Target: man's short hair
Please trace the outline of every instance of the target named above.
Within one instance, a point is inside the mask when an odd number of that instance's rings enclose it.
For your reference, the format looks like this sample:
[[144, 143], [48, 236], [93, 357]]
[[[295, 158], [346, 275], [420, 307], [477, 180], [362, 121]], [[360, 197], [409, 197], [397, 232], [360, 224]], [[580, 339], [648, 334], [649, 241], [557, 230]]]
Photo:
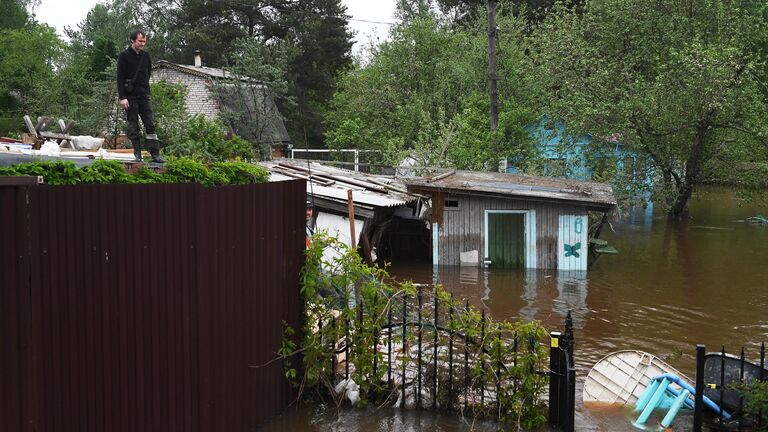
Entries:
[[130, 35], [130, 39], [131, 41], [135, 41], [139, 35], [146, 37], [146, 33], [142, 30], [134, 30]]

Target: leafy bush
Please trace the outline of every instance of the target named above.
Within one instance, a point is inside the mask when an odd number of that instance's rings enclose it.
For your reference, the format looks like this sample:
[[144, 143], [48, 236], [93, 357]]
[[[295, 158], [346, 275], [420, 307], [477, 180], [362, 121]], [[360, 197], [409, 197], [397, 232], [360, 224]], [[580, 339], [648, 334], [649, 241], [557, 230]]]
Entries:
[[172, 146], [187, 139], [186, 127], [191, 119], [185, 108], [185, 101], [187, 93], [186, 87], [182, 84], [177, 84], [160, 81], [151, 84], [152, 102], [157, 133], [161, 140], [168, 146]]
[[206, 186], [221, 185], [228, 184], [228, 180], [221, 173], [210, 170], [202, 163], [190, 158], [180, 158], [168, 162], [166, 165], [166, 171], [163, 175], [167, 183], [183, 183], [196, 182]]
[[245, 162], [236, 161], [223, 163], [219, 162], [211, 164], [211, 170], [215, 172], [219, 172], [223, 177], [227, 178], [229, 184], [264, 183], [268, 181], [269, 174], [267, 170], [259, 166]]
[[132, 175], [126, 172], [124, 165], [119, 161], [97, 160], [92, 165], [79, 168], [71, 161], [37, 162], [19, 164], [8, 167], [0, 167], [0, 176], [42, 176], [47, 184], [54, 185], [89, 184], [142, 183], [185, 183], [196, 182], [206, 186], [263, 183], [268, 182], [268, 173], [264, 168], [244, 162], [219, 162], [209, 168], [201, 162], [187, 158], [180, 158], [167, 162], [164, 172], [157, 172], [142, 166]]
[[0, 168], [0, 176], [43, 176], [46, 183], [53, 185], [67, 185], [79, 183], [78, 170], [77, 166], [71, 161], [50, 162], [46, 161], [37, 161], [39, 162], [26, 163], [14, 165], [6, 168]]
[[237, 136], [227, 139], [224, 132], [225, 128], [222, 122], [218, 120], [209, 120], [201, 115], [196, 115], [185, 125], [186, 129], [184, 135], [179, 142], [171, 144], [164, 149], [164, 153], [169, 156], [194, 158], [206, 162], [219, 162], [234, 159], [253, 159], [254, 155], [252, 144]]
[[[338, 407], [346, 395], [335, 390], [345, 373], [333, 368], [345, 360], [351, 377], [359, 386], [359, 405], [392, 403], [402, 394], [402, 368], [408, 368], [406, 393], [413, 393], [417, 354], [423, 371], [425, 399], [437, 399], [440, 408], [461, 410], [463, 415], [499, 417], [526, 430], [536, 429], [546, 421], [545, 408], [541, 398], [547, 387], [548, 376], [538, 372], [546, 370], [547, 346], [541, 342], [548, 335], [539, 322], [511, 323], [495, 321], [473, 308], [456, 301], [438, 285], [427, 297], [410, 282], [394, 283], [384, 269], [365, 265], [356, 251], [323, 233], [313, 236], [302, 272], [301, 294], [306, 305], [301, 341], [295, 340], [295, 329], [285, 326], [283, 340], [278, 351], [284, 362], [286, 377], [303, 390], [313, 387], [316, 391], [301, 394], [330, 395]], [[448, 367], [449, 340], [453, 341], [455, 360], [467, 356], [468, 378], [462, 373], [451, 374]], [[387, 349], [378, 349], [383, 343], [386, 347], [390, 339], [397, 358], [393, 363], [393, 386], [388, 383]], [[450, 331], [435, 331], [432, 295], [440, 301], [439, 327]], [[498, 389], [498, 412], [496, 401], [480, 400], [484, 390]], [[344, 347], [345, 359], [333, 359], [340, 347]], [[436, 395], [430, 395], [435, 378], [439, 382]], [[323, 253], [334, 249], [336, 258], [327, 259]], [[410, 324], [404, 333], [402, 323], [404, 314]], [[419, 353], [413, 351], [422, 341], [426, 347]], [[470, 410], [462, 410], [465, 399]], [[426, 348], [435, 339], [438, 345]], [[437, 351], [437, 361], [431, 356]]]
[[97, 160], [91, 165], [80, 168], [77, 172], [79, 183], [98, 184], [125, 183], [130, 183], [134, 182], [131, 176], [126, 172], [123, 164], [119, 161], [101, 160]]
[[[768, 381], [761, 382], [756, 380], [748, 383], [742, 383], [734, 385], [735, 389], [744, 395], [744, 416], [750, 419], [756, 419], [761, 415], [765, 416], [768, 412]], [[764, 424], [753, 430], [760, 431], [768, 431], [768, 425]]]

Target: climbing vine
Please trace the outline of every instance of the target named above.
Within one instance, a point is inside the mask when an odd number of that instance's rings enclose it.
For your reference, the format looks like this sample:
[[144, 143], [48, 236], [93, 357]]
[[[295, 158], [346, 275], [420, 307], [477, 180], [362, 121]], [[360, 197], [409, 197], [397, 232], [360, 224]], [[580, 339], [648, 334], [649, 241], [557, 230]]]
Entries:
[[546, 420], [542, 398], [548, 383], [546, 364], [549, 349], [542, 342], [548, 335], [538, 322], [506, 322], [493, 320], [482, 311], [456, 300], [440, 286], [424, 287], [408, 282], [394, 282], [384, 268], [367, 266], [356, 252], [323, 233], [314, 236], [306, 254], [306, 264], [302, 271], [301, 288], [306, 313], [301, 333], [286, 326], [280, 354], [284, 361], [286, 377], [300, 389], [300, 397], [331, 399], [339, 408], [346, 399], [356, 406], [384, 405], [431, 408], [456, 411], [467, 417], [491, 417], [529, 429], [541, 426]]

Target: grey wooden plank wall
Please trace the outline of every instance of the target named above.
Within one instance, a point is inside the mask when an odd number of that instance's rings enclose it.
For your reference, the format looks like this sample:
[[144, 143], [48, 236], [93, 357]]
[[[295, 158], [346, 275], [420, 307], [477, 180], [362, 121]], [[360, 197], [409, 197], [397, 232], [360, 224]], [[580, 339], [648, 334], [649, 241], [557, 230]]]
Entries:
[[444, 210], [442, 222], [439, 226], [439, 264], [444, 265], [460, 265], [460, 253], [478, 249], [480, 260], [478, 265], [482, 262], [485, 247], [483, 239], [484, 234], [485, 210], [535, 210], [536, 215], [537, 243], [537, 268], [553, 269], [557, 268], [558, 223], [560, 215], [587, 215], [586, 208], [570, 205], [561, 205], [525, 200], [469, 195], [445, 195], [445, 199], [459, 200], [459, 208], [455, 210]]

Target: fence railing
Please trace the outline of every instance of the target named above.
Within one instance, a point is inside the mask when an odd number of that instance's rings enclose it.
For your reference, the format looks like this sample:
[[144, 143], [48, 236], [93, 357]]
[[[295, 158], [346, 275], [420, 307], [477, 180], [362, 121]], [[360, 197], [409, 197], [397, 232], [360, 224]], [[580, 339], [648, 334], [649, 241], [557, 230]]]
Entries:
[[705, 408], [704, 398], [706, 397], [717, 404], [717, 412], [713, 412], [717, 426], [720, 430], [764, 430], [768, 425], [768, 414], [759, 409], [748, 409], [745, 395], [754, 390], [756, 398], [768, 398], [768, 386], [759, 389], [751, 386], [768, 381], [768, 372], [766, 368], [765, 343], [761, 343], [759, 354], [759, 360], [750, 361], [742, 347], [738, 356], [727, 353], [724, 345], [719, 352], [707, 353], [705, 345], [697, 345], [696, 354], [696, 390], [694, 408], [694, 432], [700, 432], [703, 428]]
[[575, 390], [576, 372], [573, 355], [574, 341], [572, 317], [569, 310], [565, 323], [565, 333], [551, 332], [550, 337], [549, 407], [548, 421], [550, 425], [558, 427], [567, 432], [575, 431]]
[[[544, 332], [535, 337], [530, 327], [510, 327], [490, 319], [483, 307], [478, 314], [469, 304], [442, 300], [434, 293], [425, 293], [420, 287], [414, 296], [401, 292], [387, 299], [366, 304], [362, 301], [355, 306], [354, 313], [317, 321], [317, 328], [329, 336], [322, 341], [330, 355], [328, 366], [321, 373], [327, 374], [338, 397], [349, 391], [349, 385], [355, 380], [372, 383], [365, 394], [369, 401], [379, 403], [394, 402], [394, 406], [454, 412], [467, 416], [493, 418], [502, 421], [522, 417], [547, 414], [544, 403], [549, 378], [550, 423], [569, 431], [573, 430], [575, 391], [575, 370], [573, 364], [573, 336], [570, 312], [566, 322], [565, 337], [558, 336], [551, 344], [563, 348], [551, 349], [548, 369]], [[373, 361], [363, 359], [360, 345], [373, 346]], [[370, 326], [370, 320], [381, 320], [376, 324]], [[318, 387], [325, 380], [317, 379]]]

